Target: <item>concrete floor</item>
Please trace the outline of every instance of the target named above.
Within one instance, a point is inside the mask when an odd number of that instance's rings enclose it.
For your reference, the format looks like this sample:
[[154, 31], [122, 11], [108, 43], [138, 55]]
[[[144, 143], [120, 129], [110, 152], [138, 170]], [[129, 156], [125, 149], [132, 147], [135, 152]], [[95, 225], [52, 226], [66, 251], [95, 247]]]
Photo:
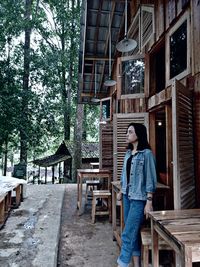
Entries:
[[4, 226], [0, 231], [0, 267], [70, 267], [115, 267], [117, 257], [119, 253], [118, 247], [112, 239], [112, 228], [106, 216], [100, 220], [99, 218], [95, 224], [91, 224], [91, 210], [89, 206], [80, 217], [76, 208], [77, 200], [76, 194], [77, 190], [76, 184], [68, 184], [66, 185], [27, 185], [27, 196], [18, 208], [11, 211], [9, 216]]
[[59, 238], [62, 204], [65, 191], [65, 185], [27, 185], [27, 193], [25, 199], [18, 208], [11, 211], [7, 220], [4, 226], [0, 231], [0, 267], [55, 267], [57, 264], [57, 254]]

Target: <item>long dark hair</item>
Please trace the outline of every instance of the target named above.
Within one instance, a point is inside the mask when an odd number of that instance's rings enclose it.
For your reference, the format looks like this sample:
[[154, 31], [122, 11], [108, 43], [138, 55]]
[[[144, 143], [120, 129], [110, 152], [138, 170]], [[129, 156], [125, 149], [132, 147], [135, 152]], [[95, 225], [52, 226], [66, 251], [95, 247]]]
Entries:
[[[147, 130], [145, 126], [143, 124], [139, 123], [130, 123], [127, 128], [127, 132], [130, 126], [133, 126], [138, 139], [138, 143], [137, 150], [151, 149], [151, 148], [148, 142], [147, 135]], [[133, 147], [133, 146], [130, 142], [127, 147], [127, 149], [131, 149], [132, 151]]]

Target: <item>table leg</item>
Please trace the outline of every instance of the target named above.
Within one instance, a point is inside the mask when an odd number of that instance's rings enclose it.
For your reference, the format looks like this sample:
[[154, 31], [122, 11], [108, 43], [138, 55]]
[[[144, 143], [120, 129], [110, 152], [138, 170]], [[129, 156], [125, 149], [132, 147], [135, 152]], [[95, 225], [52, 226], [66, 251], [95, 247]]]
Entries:
[[121, 229], [121, 234], [122, 234], [124, 226], [124, 217], [123, 202], [123, 195], [122, 198], [120, 201], [120, 229], [121, 227], [120, 231]]
[[108, 190], [111, 190], [111, 178], [109, 174], [108, 179]]
[[77, 174], [77, 209], [80, 209], [80, 190], [79, 185], [80, 183], [79, 174]]
[[[116, 193], [113, 187], [112, 188], [112, 224], [113, 232], [114, 233], [115, 230], [116, 232], [116, 202], [117, 198], [116, 197]], [[113, 239], [115, 238], [114, 235], [113, 233], [113, 238]]]
[[185, 251], [184, 252], [182, 256], [181, 254], [181, 267], [192, 267], [192, 249], [188, 247], [185, 247]]
[[81, 176], [80, 179], [80, 186], [79, 190], [80, 194], [79, 193], [80, 197], [79, 201], [80, 205], [79, 203], [79, 209], [81, 212], [82, 206], [82, 194], [83, 180]]
[[154, 223], [152, 219], [151, 220], [151, 230], [152, 246], [152, 266], [155, 267], [159, 267], [159, 257], [158, 242], [158, 234], [154, 228]]

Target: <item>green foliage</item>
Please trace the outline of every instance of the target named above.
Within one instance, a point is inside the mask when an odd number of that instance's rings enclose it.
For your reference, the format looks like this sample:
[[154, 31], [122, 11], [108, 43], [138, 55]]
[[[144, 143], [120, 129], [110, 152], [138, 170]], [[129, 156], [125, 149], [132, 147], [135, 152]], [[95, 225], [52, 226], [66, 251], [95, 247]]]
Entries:
[[[64, 134], [66, 123], [66, 115], [69, 120], [68, 125], [72, 134], [76, 118], [77, 93], [78, 83], [78, 60], [80, 29], [80, 5], [79, 1], [74, 1], [74, 7], [71, 0], [60, 1], [54, 0], [48, 0], [32, 1], [32, 12], [30, 22], [26, 22], [24, 18], [24, 1], [20, 0], [1, 0], [0, 5], [0, 150], [8, 137], [10, 150], [16, 150], [20, 148], [19, 137], [19, 133], [22, 129], [28, 141], [28, 159], [44, 155], [46, 151], [54, 151], [64, 138]], [[98, 130], [99, 106], [86, 106], [86, 113], [85, 124], [87, 135], [87, 140], [96, 141], [98, 138]], [[24, 57], [24, 30], [28, 24], [25, 23], [30, 23], [31, 28], [30, 61], [30, 66], [29, 87], [27, 91], [23, 91]], [[23, 120], [24, 98], [26, 103], [27, 118], [25, 123]]]

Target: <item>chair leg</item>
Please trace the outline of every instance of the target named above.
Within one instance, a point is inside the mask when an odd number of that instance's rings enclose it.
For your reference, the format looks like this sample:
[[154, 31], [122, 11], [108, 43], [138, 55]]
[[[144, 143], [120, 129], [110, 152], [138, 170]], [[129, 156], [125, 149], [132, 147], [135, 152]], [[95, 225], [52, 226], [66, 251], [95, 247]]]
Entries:
[[85, 198], [85, 202], [87, 205], [88, 192], [88, 185], [86, 183], [86, 189]]
[[109, 217], [109, 221], [111, 224], [112, 220], [112, 210], [111, 197], [108, 197], [108, 205]]
[[149, 265], [149, 247], [145, 245], [144, 247], [143, 245], [143, 260], [142, 258], [143, 262], [143, 267], [148, 267]]
[[96, 199], [93, 195], [92, 202], [92, 223], [95, 223], [95, 219], [96, 207]]

